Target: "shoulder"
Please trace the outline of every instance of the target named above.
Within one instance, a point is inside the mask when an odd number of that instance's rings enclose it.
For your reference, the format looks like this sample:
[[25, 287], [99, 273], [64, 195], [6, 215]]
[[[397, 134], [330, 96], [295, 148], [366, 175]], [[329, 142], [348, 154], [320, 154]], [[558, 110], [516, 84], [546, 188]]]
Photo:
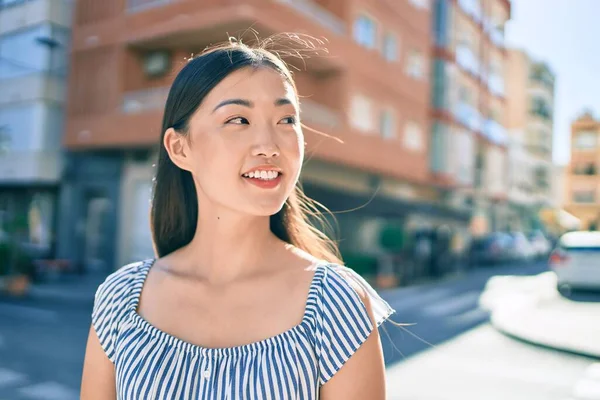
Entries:
[[140, 269], [152, 262], [149, 260], [130, 263], [119, 268], [106, 277], [104, 281], [99, 286], [96, 292], [95, 298], [95, 302], [97, 306], [107, 302], [112, 302], [124, 299], [124, 295], [130, 291], [135, 280], [139, 275]]
[[321, 290], [321, 297], [323, 300], [323, 305], [347, 312], [358, 312], [362, 314], [367, 314], [373, 323], [377, 326], [384, 322], [394, 311], [390, 306], [365, 279], [349, 267], [337, 264], [326, 263], [323, 267]]

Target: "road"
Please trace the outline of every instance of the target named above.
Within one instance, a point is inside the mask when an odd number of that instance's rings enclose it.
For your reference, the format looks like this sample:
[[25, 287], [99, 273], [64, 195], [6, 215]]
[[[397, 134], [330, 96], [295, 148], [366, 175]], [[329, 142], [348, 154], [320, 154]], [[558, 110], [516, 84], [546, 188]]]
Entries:
[[[43, 303], [34, 300], [12, 301], [3, 300], [0, 304], [0, 400], [41, 399], [71, 400], [77, 398], [86, 337], [89, 325], [91, 308], [89, 304]], [[435, 347], [463, 333], [477, 331], [476, 327], [481, 326], [485, 328], [488, 315], [477, 307], [477, 299], [488, 278], [495, 274], [537, 274], [545, 268], [539, 265], [527, 266], [515, 266], [476, 270], [464, 276], [422, 286], [405, 288], [386, 292], [383, 295], [397, 311], [394, 317], [396, 322], [415, 325], [400, 328], [386, 322], [382, 330], [382, 338], [387, 365], [391, 367], [389, 371], [417, 360], [416, 354], [437, 354], [443, 350]], [[549, 351], [538, 349], [540, 360], [552, 358], [555, 367], [551, 375], [565, 375], [565, 386], [571, 385], [589, 361], [578, 357], [559, 354], [548, 355]], [[505, 340], [497, 342], [498, 351], [514, 341], [501, 337]], [[468, 373], [468, 368], [463, 375], [463, 379], [477, 379]], [[575, 358], [574, 362], [562, 362], [567, 357]], [[537, 356], [533, 355], [528, 362], [535, 363]], [[480, 358], [478, 362], [485, 365], [488, 361]], [[510, 369], [509, 361], [501, 368]], [[466, 353], [470, 344], [464, 343]], [[424, 399], [433, 399], [438, 397], [418, 397]]]

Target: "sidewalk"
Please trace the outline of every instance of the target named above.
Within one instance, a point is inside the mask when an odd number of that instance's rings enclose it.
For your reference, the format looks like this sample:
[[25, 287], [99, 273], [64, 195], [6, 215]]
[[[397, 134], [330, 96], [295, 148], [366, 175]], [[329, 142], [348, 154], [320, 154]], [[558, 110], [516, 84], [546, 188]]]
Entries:
[[542, 346], [600, 359], [600, 302], [578, 302], [563, 297], [556, 289], [556, 279], [554, 273], [548, 272], [532, 277], [498, 277], [490, 280], [480, 299], [480, 306], [491, 311], [491, 323], [498, 330], [510, 336]]
[[[92, 306], [96, 290], [105, 278], [104, 276], [92, 274], [91, 275], [71, 276], [65, 276], [54, 282], [47, 282], [32, 284], [23, 298], [39, 301], [48, 302], [76, 303], [81, 305]], [[0, 294], [0, 299], [3, 297], [9, 298], [10, 296], [6, 294]]]

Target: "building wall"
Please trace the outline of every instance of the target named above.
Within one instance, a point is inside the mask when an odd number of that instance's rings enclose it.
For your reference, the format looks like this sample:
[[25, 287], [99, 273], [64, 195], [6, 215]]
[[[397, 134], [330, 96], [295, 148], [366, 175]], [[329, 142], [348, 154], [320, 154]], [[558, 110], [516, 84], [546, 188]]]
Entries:
[[600, 180], [598, 176], [598, 165], [600, 165], [600, 122], [587, 112], [572, 123], [571, 130], [571, 160], [566, 173], [565, 196], [565, 210], [581, 219], [583, 229], [587, 229], [591, 223], [600, 224]]
[[[414, 7], [408, 2], [378, 4], [374, 6], [369, 2], [310, 2], [311, 8], [301, 8], [297, 2], [285, 3], [263, 0], [250, 1], [243, 5], [225, 0], [214, 0], [202, 5], [190, 0], [181, 1], [143, 10], [125, 12], [122, 2], [108, 1], [99, 4], [83, 1], [77, 3], [70, 84], [66, 147], [73, 149], [147, 147], [158, 141], [161, 113], [159, 100], [156, 107], [142, 107], [141, 112], [122, 112], [126, 99], [137, 95], [140, 102], [152, 103], [160, 88], [169, 85], [184, 56], [201, 51], [208, 43], [225, 39], [224, 32], [237, 32], [251, 25], [263, 36], [280, 31], [309, 31], [311, 35], [327, 37], [330, 56], [308, 58], [308, 72], [297, 74], [299, 92], [314, 101], [316, 113], [332, 116], [338, 123], [328, 126], [327, 120], [316, 126], [345, 141], [344, 146], [332, 141], [323, 141], [321, 136], [306, 132], [311, 155], [321, 159], [413, 181], [424, 182], [428, 179], [428, 104], [429, 82], [428, 76], [430, 31], [429, 26], [430, 10]], [[165, 47], [172, 49], [173, 70], [161, 79], [151, 80], [145, 78], [140, 60], [151, 50]], [[351, 115], [353, 100], [358, 96], [368, 97], [372, 105], [367, 129], [357, 129]], [[382, 139], [379, 129], [384, 110], [391, 110], [396, 140]], [[382, 48], [389, 33], [396, 37], [395, 56], [386, 55]], [[357, 20], [363, 16], [368, 18], [367, 22]]]
[[528, 115], [529, 105], [527, 93], [529, 70], [529, 60], [527, 56], [523, 51], [516, 49], [510, 49], [508, 52], [507, 68], [505, 70], [505, 77], [507, 84], [507, 128], [511, 130], [518, 129], [520, 134], [524, 134], [528, 121]]

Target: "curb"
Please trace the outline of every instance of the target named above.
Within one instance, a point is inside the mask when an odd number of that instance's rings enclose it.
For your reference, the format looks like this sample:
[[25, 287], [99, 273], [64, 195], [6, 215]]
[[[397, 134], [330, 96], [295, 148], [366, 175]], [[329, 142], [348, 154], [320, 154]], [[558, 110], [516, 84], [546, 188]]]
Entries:
[[562, 297], [556, 289], [556, 277], [550, 273], [545, 273], [523, 279], [512, 277], [501, 277], [489, 282], [480, 299], [480, 306], [490, 311], [490, 324], [498, 331], [509, 337], [544, 348], [600, 360], [600, 342], [595, 338], [600, 336], [600, 320], [594, 316], [600, 314], [600, 303], [576, 303]]
[[553, 350], [572, 355], [581, 356], [595, 360], [600, 360], [600, 353], [596, 353], [583, 350], [579, 349], [574, 349], [566, 346], [562, 346], [552, 345], [545, 343], [543, 341], [527, 338], [523, 335], [520, 335], [512, 333], [508, 330], [504, 329], [499, 325], [495, 323], [492, 316], [490, 320], [491, 325], [499, 332], [506, 336], [518, 341], [525, 343], [530, 344], [543, 349]]

